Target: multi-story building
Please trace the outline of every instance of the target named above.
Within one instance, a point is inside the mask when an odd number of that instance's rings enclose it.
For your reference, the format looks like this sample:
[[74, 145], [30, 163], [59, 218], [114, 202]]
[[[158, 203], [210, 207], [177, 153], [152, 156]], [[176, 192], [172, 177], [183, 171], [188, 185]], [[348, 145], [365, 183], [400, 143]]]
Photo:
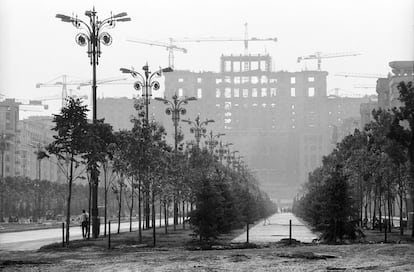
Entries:
[[[368, 101], [368, 98], [344, 98], [333, 96], [327, 96], [326, 78], [328, 73], [324, 71], [309, 71], [293, 72], [281, 71], [275, 72], [270, 69], [272, 61], [269, 55], [248, 56], [221, 56], [220, 73], [204, 72], [177, 71], [165, 75], [165, 97], [170, 98], [174, 93], [181, 97], [193, 96], [199, 99], [186, 105], [189, 118], [193, 119], [198, 114], [203, 118], [215, 119], [215, 123], [208, 126], [214, 131], [226, 133], [225, 140], [234, 143], [234, 148], [240, 151], [250, 168], [256, 172], [264, 189], [274, 198], [292, 197], [299, 185], [305, 181], [309, 172], [319, 165], [323, 156], [329, 153], [333, 147], [332, 142], [333, 126], [341, 126], [345, 119], [359, 116], [359, 107], [361, 102]], [[169, 116], [164, 115], [162, 108], [156, 111], [156, 120], [162, 120], [168, 131], [172, 131], [172, 124]], [[183, 126], [184, 131], [188, 131], [188, 127]]]
[[[180, 119], [194, 119], [198, 114], [202, 120], [209, 119], [216, 120], [205, 128], [210, 132], [227, 134], [220, 138], [223, 142], [233, 142], [232, 148], [239, 151], [248, 165], [257, 175], [264, 190], [275, 199], [291, 199], [300, 185], [307, 179], [308, 173], [320, 164], [323, 155], [328, 154], [334, 146], [332, 142], [334, 127], [339, 127], [350, 118], [359, 117], [360, 103], [368, 102], [370, 98], [345, 98], [334, 96], [327, 96], [326, 80], [328, 73], [324, 71], [308, 71], [294, 72], [280, 71], [276, 72], [271, 70], [272, 59], [269, 55], [221, 56], [221, 72], [196, 72], [180, 70], [165, 74], [165, 98], [170, 99], [175, 93], [180, 97], [196, 97], [198, 101], [192, 101], [186, 106], [187, 114]], [[131, 98], [107, 99], [98, 100], [98, 118], [104, 117], [116, 129], [131, 128], [130, 118], [135, 112]], [[166, 129], [172, 144], [174, 130], [171, 117], [165, 114], [165, 104], [157, 101], [150, 101], [150, 117], [160, 122]], [[183, 122], [180, 129], [184, 132], [186, 142], [194, 137], [189, 131], [189, 126]]]
[[19, 155], [18, 159], [19, 163], [19, 175], [35, 179], [39, 178], [39, 174], [42, 180], [43, 179], [55, 182], [64, 182], [63, 173], [59, 170], [55, 157], [46, 158], [40, 161], [40, 171], [39, 168], [39, 161], [37, 158], [37, 152], [44, 149], [46, 145], [50, 144], [53, 140], [54, 131], [52, 131], [53, 126], [52, 117], [38, 116], [33, 116], [19, 121]]
[[366, 125], [368, 123], [372, 120], [372, 110], [380, 108], [385, 109], [389, 109], [400, 106], [398, 84], [401, 82], [409, 83], [407, 82], [414, 82], [414, 61], [394, 61], [389, 63], [390, 68], [392, 69], [392, 73], [389, 74], [387, 78], [378, 78], [376, 86], [376, 91], [378, 95], [378, 101], [371, 101], [365, 104], [362, 104], [360, 110], [360, 114], [362, 126]]
[[18, 155], [18, 150], [17, 146], [18, 142], [18, 129], [19, 111], [19, 107], [20, 103], [18, 103], [13, 99], [6, 99], [0, 102], [0, 131], [1, 151], [2, 155], [1, 162], [1, 172], [2, 176], [14, 176], [19, 174], [17, 166], [19, 162], [17, 159]]

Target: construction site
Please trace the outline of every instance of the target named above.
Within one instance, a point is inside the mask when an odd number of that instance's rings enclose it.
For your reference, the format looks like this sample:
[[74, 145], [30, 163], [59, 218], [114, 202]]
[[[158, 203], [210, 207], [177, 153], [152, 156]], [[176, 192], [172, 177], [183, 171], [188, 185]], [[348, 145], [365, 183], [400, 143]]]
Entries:
[[[177, 45], [187, 42], [244, 42], [244, 54], [234, 55], [222, 55], [219, 60], [221, 71], [210, 71], [198, 72], [175, 69], [173, 73], [165, 73], [165, 86], [164, 97], [169, 100], [176, 94], [179, 98], [192, 97], [198, 99], [186, 105], [187, 114], [180, 119], [194, 120], [199, 116], [200, 120], [215, 120], [207, 125], [205, 135], [200, 142], [202, 146], [209, 146], [209, 139], [218, 134], [223, 134], [214, 141], [215, 153], [228, 167], [238, 167], [238, 164], [244, 164], [259, 178], [262, 188], [276, 201], [290, 201], [297, 193], [302, 183], [306, 181], [308, 173], [320, 164], [323, 156], [329, 153], [340, 139], [360, 126], [360, 104], [369, 102], [371, 98], [367, 97], [352, 98], [335, 95], [328, 95], [327, 86], [328, 72], [321, 69], [322, 59], [352, 56], [359, 55], [352, 52], [325, 54], [318, 52], [311, 55], [298, 57], [297, 62], [309, 60], [317, 62], [317, 68], [311, 70], [293, 71], [283, 71], [272, 68], [279, 65], [269, 54], [251, 54], [248, 48], [249, 42], [277, 42], [277, 38], [248, 38], [246, 25], [244, 38], [219, 39], [215, 38], [178, 40], [172, 39], [165, 43], [142, 40], [128, 40], [132, 42], [168, 49], [169, 67], [174, 67], [174, 52], [186, 53], [187, 49]], [[132, 98], [105, 98], [98, 100], [98, 116], [113, 125], [115, 130], [132, 127], [127, 117], [134, 114]], [[166, 128], [168, 135], [173, 135], [174, 128], [170, 116], [165, 114], [165, 105], [157, 101], [151, 101], [149, 115]], [[179, 129], [185, 136], [184, 142], [195, 141], [188, 125], [181, 122]]]

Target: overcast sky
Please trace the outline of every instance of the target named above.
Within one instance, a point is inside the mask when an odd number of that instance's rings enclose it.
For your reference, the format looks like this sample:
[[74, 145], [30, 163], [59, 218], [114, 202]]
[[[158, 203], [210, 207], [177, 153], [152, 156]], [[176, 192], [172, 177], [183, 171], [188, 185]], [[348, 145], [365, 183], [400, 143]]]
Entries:
[[[322, 69], [329, 72], [328, 89], [339, 88], [348, 92], [366, 92], [366, 90], [353, 88], [355, 84], [375, 84], [375, 80], [342, 78], [333, 76], [339, 72], [387, 74], [390, 70], [387, 63], [396, 60], [414, 60], [414, 1], [410, 0], [285, 0], [220, 0], [198, 1], [191, 0], [125, 1], [102, 1], [76, 0], [68, 1], [44, 0], [40, 1], [0, 0], [0, 92], [8, 97], [27, 98], [45, 97], [60, 94], [61, 88], [35, 88], [36, 83], [48, 81], [63, 74], [86, 80], [91, 78], [91, 68], [85, 49], [75, 44], [75, 36], [79, 31], [71, 25], [55, 18], [55, 13], [74, 14], [85, 20], [84, 12], [95, 7], [101, 19], [108, 17], [111, 11], [117, 13], [124, 11], [132, 18], [131, 22], [120, 23], [108, 31], [113, 37], [112, 46], [103, 47], [98, 70], [98, 79], [125, 76], [119, 73], [119, 68], [135, 66], [139, 70], [147, 60], [151, 67], [168, 66], [168, 52], [163, 48], [127, 42], [128, 38], [163, 41], [167, 42], [169, 37], [178, 38], [223, 37], [244, 38], [244, 22], [248, 23], [249, 37], [265, 38], [278, 37], [278, 42], [258, 42], [249, 44], [250, 54], [268, 53], [272, 56], [275, 70], [299, 71], [305, 68], [316, 69], [316, 60], [297, 64], [297, 57], [318, 52], [331, 53], [353, 51], [360, 52], [361, 56], [326, 59], [322, 61]], [[244, 49], [242, 42], [219, 42], [211, 43], [177, 44], [189, 50], [187, 54], [176, 52], [175, 68], [197, 71], [218, 71], [220, 54], [242, 54]], [[132, 96], [134, 89], [129, 86], [99, 86], [97, 96]], [[88, 95], [91, 89], [85, 87], [79, 92]]]

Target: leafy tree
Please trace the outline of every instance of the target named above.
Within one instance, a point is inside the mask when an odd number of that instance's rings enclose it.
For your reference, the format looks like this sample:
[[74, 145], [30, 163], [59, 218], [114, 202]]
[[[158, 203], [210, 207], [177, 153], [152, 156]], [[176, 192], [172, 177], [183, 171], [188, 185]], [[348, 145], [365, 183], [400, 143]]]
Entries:
[[[396, 140], [402, 145], [407, 148], [408, 157], [410, 162], [411, 182], [411, 193], [412, 205], [414, 208], [414, 139], [414, 87], [411, 82], [406, 83], [402, 82], [397, 86], [400, 93], [399, 101], [400, 100], [402, 104], [399, 108], [394, 108], [393, 111], [396, 117], [394, 120], [390, 133], [387, 135], [391, 138]], [[414, 227], [412, 229], [412, 237], [414, 237]], [[414, 216], [413, 217], [412, 225], [414, 226]]]
[[56, 126], [52, 129], [58, 133], [54, 137], [54, 141], [47, 147], [47, 151], [57, 157], [62, 166], [64, 164], [68, 165], [67, 178], [68, 188], [66, 218], [66, 243], [69, 244], [70, 209], [72, 193], [72, 185], [74, 180], [80, 176], [74, 176], [76, 168], [80, 167], [80, 156], [84, 154], [85, 150], [85, 138], [87, 135], [88, 128], [87, 123], [87, 108], [83, 105], [81, 100], [70, 97], [67, 100], [66, 106], [61, 109], [61, 113], [54, 115], [53, 121]]

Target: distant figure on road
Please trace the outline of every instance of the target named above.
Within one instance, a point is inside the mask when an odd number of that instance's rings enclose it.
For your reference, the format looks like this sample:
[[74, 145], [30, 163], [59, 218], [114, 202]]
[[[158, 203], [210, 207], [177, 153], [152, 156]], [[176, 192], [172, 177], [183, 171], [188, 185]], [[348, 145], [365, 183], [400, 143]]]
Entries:
[[85, 212], [85, 210], [82, 210], [82, 213], [80, 217], [82, 232], [83, 239], [84, 237], [85, 239], [88, 233], [88, 225], [89, 217], [88, 213]]
[[267, 217], [265, 217], [263, 224], [265, 227], [266, 223], [269, 225], [271, 224], [269, 218]]

